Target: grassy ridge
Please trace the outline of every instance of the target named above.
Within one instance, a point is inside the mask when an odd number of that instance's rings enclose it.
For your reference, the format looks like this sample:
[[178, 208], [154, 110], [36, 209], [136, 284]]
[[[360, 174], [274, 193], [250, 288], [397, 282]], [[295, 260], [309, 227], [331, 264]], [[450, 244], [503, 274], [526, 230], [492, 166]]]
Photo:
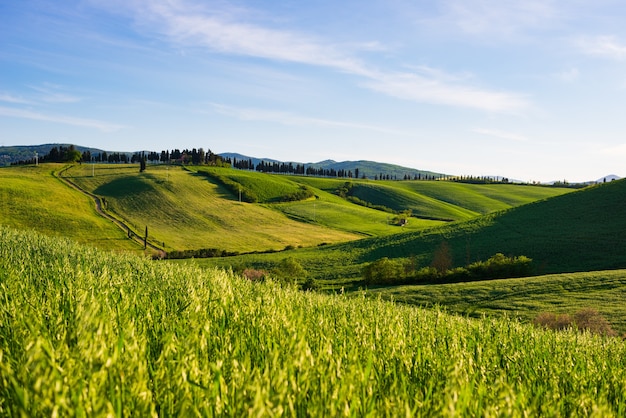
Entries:
[[32, 229], [50, 235], [70, 237], [79, 242], [92, 244], [105, 249], [132, 251], [142, 251], [141, 247], [126, 238], [126, 234], [112, 223], [98, 216], [93, 201], [54, 177], [53, 173], [62, 169], [63, 165], [53, 164], [40, 164], [42, 165], [16, 168], [0, 168], [0, 225], [10, 226], [22, 229]]
[[603, 339], [585, 334], [545, 332], [510, 320], [494, 319], [471, 320], [433, 310], [417, 309], [362, 297], [330, 296], [300, 292], [269, 283], [255, 284], [217, 270], [201, 270], [124, 255], [111, 255], [69, 243], [0, 227], [0, 416], [80, 416], [84, 415], [193, 416], [340, 416], [468, 416], [623, 416], [626, 412], [626, 347], [620, 339]]

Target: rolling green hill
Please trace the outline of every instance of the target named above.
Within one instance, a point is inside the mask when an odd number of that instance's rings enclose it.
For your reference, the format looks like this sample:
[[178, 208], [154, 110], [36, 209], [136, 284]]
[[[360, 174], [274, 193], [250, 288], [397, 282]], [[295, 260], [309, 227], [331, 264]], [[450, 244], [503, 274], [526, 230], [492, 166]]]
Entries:
[[107, 165], [97, 166], [93, 177], [90, 165], [76, 165], [63, 174], [85, 189], [106, 199], [108, 210], [118, 215], [140, 231], [147, 225], [151, 238], [163, 244], [166, 251], [211, 248], [233, 252], [281, 250], [288, 246], [310, 246], [325, 242], [329, 243], [357, 239], [355, 234], [291, 220], [283, 214], [263, 206], [241, 202], [227, 189], [210, 178], [185, 170], [178, 166], [151, 166], [143, 173], [139, 173], [138, 165]]
[[[141, 232], [148, 226], [150, 239], [164, 246], [167, 251], [212, 248], [233, 252], [279, 250], [289, 247], [312, 247], [322, 244], [345, 242], [338, 250], [343, 264], [354, 263], [353, 269], [381, 254], [389, 254], [387, 247], [398, 247], [425, 234], [424, 230], [444, 224], [440, 221], [412, 217], [405, 227], [392, 226], [393, 214], [352, 203], [336, 195], [335, 191], [346, 183], [345, 179], [336, 179], [275, 175], [221, 168], [200, 167], [184, 170], [177, 166], [151, 165], [145, 173], [139, 173], [137, 165], [82, 164], [70, 168], [62, 174], [84, 189], [103, 198], [108, 211], [129, 224], [133, 230]], [[425, 218], [438, 219], [458, 219], [477, 218], [482, 214], [530, 201], [570, 192], [566, 189], [512, 185], [480, 185], [422, 181], [380, 181], [354, 180], [353, 192], [365, 204], [381, 205], [397, 211], [411, 209]], [[239, 203], [237, 193], [224, 184], [225, 180], [257, 195], [259, 204]], [[314, 197], [298, 201], [281, 202], [286, 197], [303, 189], [311, 191]], [[25, 216], [31, 208], [37, 208], [40, 203], [32, 201], [32, 205], [21, 203], [22, 214], [5, 214], [7, 218]], [[20, 177], [20, 170], [28, 171], [27, 166], [3, 169], [15, 178]], [[399, 250], [398, 256], [421, 255], [412, 246]], [[388, 237], [380, 240], [348, 243], [364, 236]], [[13, 194], [6, 192], [5, 207], [10, 204]], [[69, 199], [60, 197], [54, 201], [61, 205]], [[82, 234], [69, 229], [65, 231], [70, 236]], [[22, 181], [38, 181], [33, 177], [25, 176]], [[217, 174], [216, 178], [195, 171]], [[24, 225], [14, 220], [6, 224]], [[67, 189], [65, 193], [77, 193]], [[334, 260], [324, 255], [325, 260]], [[40, 172], [45, 176], [51, 173]]]
[[[478, 217], [462, 222], [456, 222], [426, 230], [364, 239], [331, 246], [293, 252], [293, 257], [297, 257], [314, 278], [333, 281], [351, 278], [358, 281], [362, 268], [368, 263], [384, 257], [395, 258], [412, 258], [416, 266], [428, 266], [432, 261], [434, 253], [443, 241], [449, 245], [453, 266], [462, 266], [478, 260], [485, 260], [497, 253], [513, 256], [524, 255], [533, 259], [537, 274], [558, 273], [626, 268], [626, 249], [623, 233], [626, 229], [626, 213], [622, 210], [626, 197], [626, 181], [620, 180], [587, 188], [562, 195]], [[237, 265], [252, 265], [261, 268], [268, 268], [277, 262], [278, 256], [238, 258], [228, 260], [211, 260], [206, 263], [229, 263]]]

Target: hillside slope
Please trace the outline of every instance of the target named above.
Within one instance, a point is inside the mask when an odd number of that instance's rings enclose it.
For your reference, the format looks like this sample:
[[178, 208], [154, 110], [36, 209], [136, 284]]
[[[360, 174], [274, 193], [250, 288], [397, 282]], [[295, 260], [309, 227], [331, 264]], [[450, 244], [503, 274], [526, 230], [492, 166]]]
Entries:
[[475, 260], [485, 259], [498, 252], [508, 255], [525, 255], [532, 258], [540, 273], [554, 273], [626, 268], [626, 240], [623, 234], [626, 229], [626, 213], [623, 209], [626, 199], [626, 181], [615, 181], [489, 215], [462, 223], [441, 228], [426, 234], [405, 236], [400, 240], [382, 238], [373, 245], [374, 250], [364, 252], [362, 259], [374, 259], [384, 256], [405, 257], [420, 253], [429, 257], [442, 241], [446, 241], [451, 248], [455, 265], [462, 265]]
[[59, 164], [41, 164], [37, 166], [11, 167], [0, 168], [0, 225], [23, 229], [30, 229], [50, 235], [67, 237], [81, 243], [92, 244], [104, 249], [142, 252], [142, 248], [128, 239], [125, 233], [111, 222], [99, 216], [96, 212], [93, 201], [52, 175], [64, 167]]
[[[474, 261], [487, 259], [497, 253], [513, 256], [523, 255], [532, 258], [537, 274], [558, 273], [626, 268], [626, 240], [623, 235], [626, 230], [626, 213], [623, 209], [626, 199], [626, 180], [620, 180], [591, 187], [554, 197], [482, 216], [463, 222], [456, 222], [426, 230], [365, 239], [321, 248], [293, 252], [293, 256], [301, 260], [306, 269], [317, 279], [334, 280], [345, 278], [359, 279], [363, 267], [368, 263], [384, 257], [395, 258], [411, 258], [416, 267], [429, 266], [435, 252], [444, 241], [449, 246], [452, 266], [462, 266]], [[271, 256], [212, 261], [219, 264], [256, 265], [266, 269], [277, 261]]]
[[361, 237], [352, 233], [334, 230], [326, 227], [299, 222], [290, 219], [281, 213], [262, 206], [240, 202], [225, 188], [211, 179], [175, 166], [152, 166], [141, 174], [136, 165], [104, 165], [96, 167], [96, 175], [92, 177], [91, 166], [77, 165], [68, 170], [66, 175], [83, 188], [106, 199], [108, 209], [127, 221], [141, 232], [147, 226], [152, 239], [163, 243], [166, 250], [216, 249], [234, 252], [281, 250], [288, 246], [310, 246], [325, 242], [330, 243], [352, 240]]

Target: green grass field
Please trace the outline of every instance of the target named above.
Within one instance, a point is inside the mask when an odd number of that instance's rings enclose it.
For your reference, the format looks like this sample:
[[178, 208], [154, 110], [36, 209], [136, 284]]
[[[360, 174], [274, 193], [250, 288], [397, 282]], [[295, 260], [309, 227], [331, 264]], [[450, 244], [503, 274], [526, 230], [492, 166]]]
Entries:
[[247, 266], [267, 269], [279, 262], [281, 258], [291, 256], [301, 260], [303, 267], [310, 272], [312, 278], [320, 280], [325, 285], [359, 286], [362, 268], [368, 264], [383, 257], [396, 258], [412, 258], [417, 267], [429, 266], [437, 249], [443, 241], [450, 247], [452, 266], [463, 266], [478, 260], [485, 260], [497, 253], [513, 256], [523, 255], [532, 258], [536, 274], [542, 274], [626, 268], [626, 249], [622, 232], [626, 229], [626, 214], [622, 209], [626, 196], [626, 181], [614, 181], [543, 200], [474, 218], [467, 221], [450, 223], [443, 226], [411, 232], [375, 237], [328, 246], [298, 250], [283, 254], [270, 254], [263, 256], [244, 256], [221, 260], [202, 260], [196, 262], [206, 265], [224, 265]]
[[239, 202], [229, 191], [209, 178], [199, 175], [176, 166], [151, 166], [142, 174], [136, 165], [97, 165], [94, 177], [89, 165], [73, 166], [66, 175], [83, 188], [105, 198], [109, 209], [142, 232], [146, 225], [153, 240], [164, 243], [166, 251], [187, 249], [214, 248], [235, 252], [281, 250], [288, 246], [310, 246], [325, 242], [331, 243], [356, 239], [357, 235], [320, 226], [294, 221], [279, 212], [260, 205]]
[[442, 305], [449, 311], [476, 316], [505, 314], [512, 318], [518, 318], [529, 323], [541, 312], [565, 313], [572, 314], [583, 308], [595, 308], [612, 324], [613, 328], [621, 334], [626, 334], [626, 270], [604, 271], [573, 273], [526, 278], [497, 280], [453, 284], [398, 286], [367, 289], [368, 293], [374, 296], [380, 295], [387, 299], [418, 306], [427, 306]]
[[128, 255], [103, 252], [66, 241], [0, 227], [0, 416], [436, 416], [590, 416], [617, 417], [626, 415], [626, 344], [619, 338], [605, 338], [572, 332], [547, 332], [513, 320], [497, 318], [476, 320], [447, 314], [439, 310], [404, 306], [361, 295], [324, 295], [278, 286], [275, 282], [254, 283], [220, 270], [206, 270]]
[[53, 172], [61, 170], [64, 165], [54, 164], [43, 164], [38, 166], [11, 168], [13, 167], [0, 168], [0, 224], [22, 229], [30, 229], [56, 236], [70, 237], [78, 242], [90, 244], [106, 249], [125, 251], [140, 251], [144, 249], [127, 238], [126, 234], [112, 223], [97, 215], [93, 201], [53, 176]]

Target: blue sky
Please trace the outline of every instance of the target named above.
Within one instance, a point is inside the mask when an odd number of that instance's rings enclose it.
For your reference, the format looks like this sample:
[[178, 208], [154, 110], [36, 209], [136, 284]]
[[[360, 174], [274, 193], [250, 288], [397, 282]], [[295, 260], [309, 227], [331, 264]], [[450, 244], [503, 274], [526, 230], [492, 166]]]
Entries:
[[281, 1], [277, 0], [208, 1], [194, 0], [68, 0], [54, 1], [24, 0], [0, 2], [0, 145], [24, 145], [60, 142], [120, 151], [200, 148], [302, 162], [367, 159], [457, 175], [501, 175], [525, 181], [588, 181], [612, 174], [626, 177], [626, 118], [623, 114], [626, 100], [626, 7], [621, 1], [477, 0], [412, 1], [406, 0]]

